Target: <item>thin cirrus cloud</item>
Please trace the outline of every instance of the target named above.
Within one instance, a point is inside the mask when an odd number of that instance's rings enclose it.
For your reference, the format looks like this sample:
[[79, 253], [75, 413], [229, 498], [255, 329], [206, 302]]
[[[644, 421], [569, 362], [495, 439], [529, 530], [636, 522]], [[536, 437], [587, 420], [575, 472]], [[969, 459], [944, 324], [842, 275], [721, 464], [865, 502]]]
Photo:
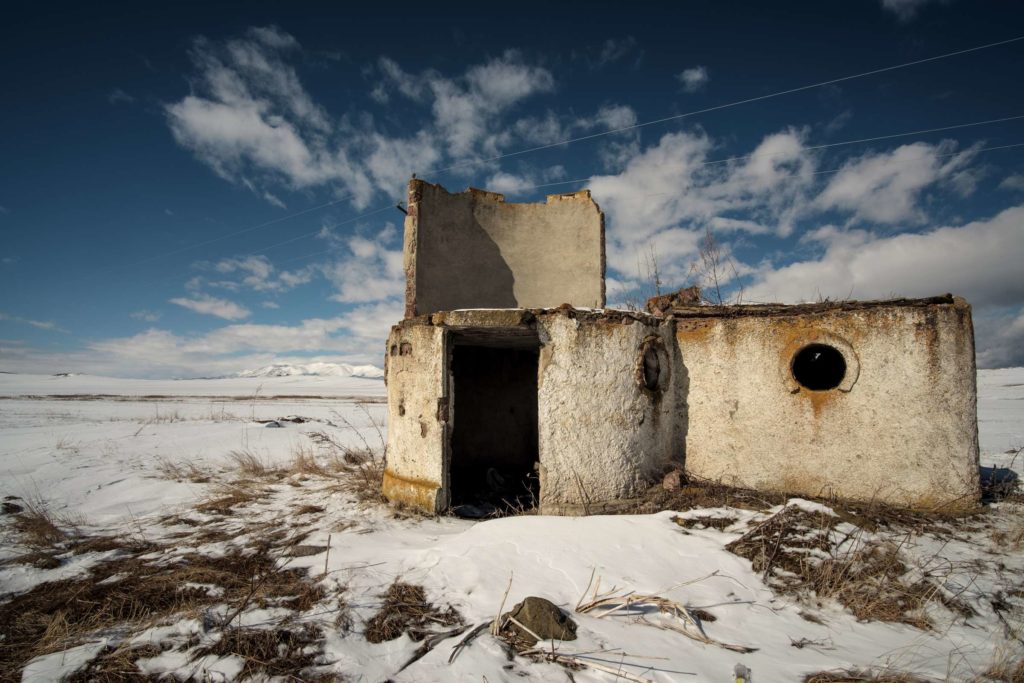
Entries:
[[250, 315], [249, 309], [231, 301], [199, 293], [189, 297], [179, 297], [170, 299], [169, 302], [201, 314], [214, 316], [227, 320], [238, 320], [246, 318]]

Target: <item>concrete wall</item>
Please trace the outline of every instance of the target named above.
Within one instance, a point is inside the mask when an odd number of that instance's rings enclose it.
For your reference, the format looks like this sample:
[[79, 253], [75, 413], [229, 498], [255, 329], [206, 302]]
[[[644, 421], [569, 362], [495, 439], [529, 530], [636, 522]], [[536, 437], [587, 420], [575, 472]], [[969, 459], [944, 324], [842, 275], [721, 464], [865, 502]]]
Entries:
[[[542, 338], [538, 400], [541, 490], [540, 509], [543, 514], [577, 514], [601, 512], [642, 493], [671, 466], [682, 466], [685, 376], [673, 338], [674, 326], [668, 321], [609, 315], [540, 315]], [[644, 380], [643, 357], [648, 348], [659, 366], [656, 389], [648, 389]]]
[[447, 358], [443, 328], [426, 325], [412, 326], [394, 326], [388, 340], [385, 368], [388, 393], [387, 457], [382, 492], [389, 500], [432, 512], [442, 510], [444, 505], [440, 498], [446, 487], [445, 473], [442, 465], [447, 444]]
[[639, 494], [670, 466], [681, 467], [685, 422], [683, 398], [686, 381], [674, 342], [674, 322], [642, 315], [613, 312], [600, 313], [564, 308], [552, 311], [527, 310], [453, 311], [406, 320], [393, 328], [389, 341], [387, 370], [389, 413], [388, 456], [383, 492], [391, 500], [413, 505], [431, 513], [446, 509], [449, 499], [449, 433], [460, 418], [447, 409], [452, 383], [447, 379], [450, 345], [457, 334], [461, 344], [476, 336], [481, 344], [516, 343], [515, 337], [541, 341], [537, 380], [538, 438], [541, 488], [540, 507], [545, 514], [577, 514], [598, 512]]
[[[970, 308], [962, 299], [943, 298], [935, 300], [785, 307], [699, 308], [676, 310], [677, 342], [689, 379], [687, 399], [686, 471], [692, 475], [737, 486], [818, 496], [835, 495], [849, 499], [882, 502], [918, 508], [971, 507], [979, 496], [975, 358]], [[825, 343], [842, 351], [848, 369], [840, 387], [826, 391], [809, 391], [794, 380], [790, 365], [796, 352], [810, 343]]]
[[605, 299], [604, 282], [605, 255], [603, 215], [588, 191], [548, 196], [546, 204], [507, 204], [501, 194], [472, 189], [454, 195], [440, 186], [413, 179], [409, 185], [408, 215], [405, 222], [404, 259], [406, 274], [406, 318], [446, 310], [474, 308], [530, 308], [555, 307], [565, 303], [578, 307], [603, 307]]

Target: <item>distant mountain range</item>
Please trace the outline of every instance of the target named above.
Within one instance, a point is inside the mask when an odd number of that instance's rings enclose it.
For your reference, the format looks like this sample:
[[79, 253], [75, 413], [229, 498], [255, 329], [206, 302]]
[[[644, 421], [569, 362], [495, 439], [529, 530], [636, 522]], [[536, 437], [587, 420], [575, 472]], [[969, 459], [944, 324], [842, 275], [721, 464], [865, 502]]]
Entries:
[[276, 377], [299, 376], [329, 376], [358, 377], [375, 379], [384, 378], [384, 370], [372, 365], [352, 365], [341, 363], [314, 362], [307, 364], [273, 364], [256, 369], [246, 370], [238, 373], [233, 377]]

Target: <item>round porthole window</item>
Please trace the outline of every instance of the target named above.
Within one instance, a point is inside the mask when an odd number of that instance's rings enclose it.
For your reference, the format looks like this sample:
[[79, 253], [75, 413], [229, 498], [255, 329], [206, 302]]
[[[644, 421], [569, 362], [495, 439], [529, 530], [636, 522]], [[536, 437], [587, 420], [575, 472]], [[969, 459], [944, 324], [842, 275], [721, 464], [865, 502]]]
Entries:
[[842, 383], [847, 371], [846, 361], [842, 353], [834, 347], [826, 344], [811, 344], [799, 350], [793, 358], [791, 369], [794, 378], [802, 387], [814, 391], [824, 391], [837, 388]]

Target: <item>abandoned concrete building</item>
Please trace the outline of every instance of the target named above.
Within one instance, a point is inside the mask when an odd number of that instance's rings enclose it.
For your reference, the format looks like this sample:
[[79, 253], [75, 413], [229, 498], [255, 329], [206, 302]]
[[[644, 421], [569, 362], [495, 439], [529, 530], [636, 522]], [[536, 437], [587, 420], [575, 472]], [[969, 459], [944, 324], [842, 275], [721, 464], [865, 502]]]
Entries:
[[783, 305], [707, 306], [673, 296], [651, 299], [645, 312], [605, 309], [604, 217], [588, 191], [549, 196], [544, 204], [507, 204], [502, 195], [473, 189], [457, 194], [415, 178], [410, 183], [404, 242], [406, 318], [393, 327], [387, 343], [388, 440], [383, 492], [388, 499], [432, 513], [498, 504], [538, 508], [542, 514], [582, 514], [609, 511], [635, 500], [670, 471], [734, 486], [809, 496], [832, 496], [922, 509], [971, 507], [979, 497], [975, 356], [970, 306], [950, 295], [928, 299]]

